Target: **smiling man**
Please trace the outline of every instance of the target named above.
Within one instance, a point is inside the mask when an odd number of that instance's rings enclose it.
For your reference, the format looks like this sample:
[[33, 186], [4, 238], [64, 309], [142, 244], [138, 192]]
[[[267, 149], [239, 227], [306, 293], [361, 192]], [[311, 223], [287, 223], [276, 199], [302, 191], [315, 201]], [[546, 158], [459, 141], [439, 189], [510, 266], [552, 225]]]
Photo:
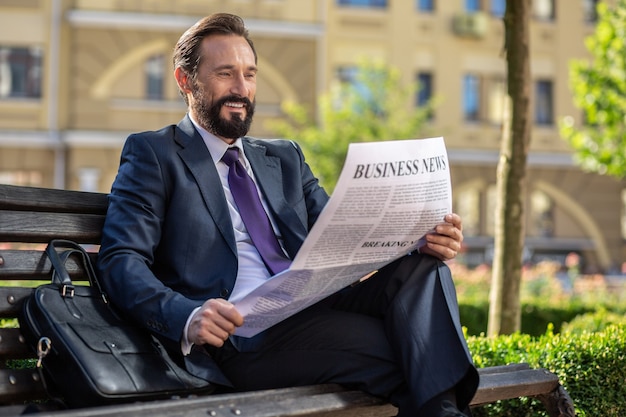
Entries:
[[189, 107], [191, 117], [201, 126], [227, 143], [232, 144], [236, 139], [246, 135], [252, 122], [256, 89], [256, 54], [244, 37], [234, 37], [228, 34], [218, 35], [203, 38], [198, 50], [202, 56], [211, 57], [211, 60], [207, 60], [195, 70], [180, 56], [175, 56], [175, 69], [174, 74], [182, 95]]
[[174, 50], [174, 75], [189, 112], [178, 124], [129, 136], [122, 152], [119, 170], [111, 191], [97, 268], [109, 297], [131, 319], [151, 330], [190, 372], [211, 382], [220, 390], [250, 390], [338, 382], [384, 398], [398, 406], [399, 416], [460, 417], [469, 415], [468, 405], [476, 390], [479, 378], [463, 337], [453, 282], [445, 262], [455, 257], [463, 239], [461, 218], [449, 213], [426, 238], [420, 251], [395, 261], [359, 285], [349, 287], [253, 337], [245, 338], [232, 335], [244, 320], [233, 304], [290, 264], [329, 198], [310, 170], [297, 143], [287, 140], [260, 140], [246, 136], [254, 114], [257, 67], [256, 51], [241, 18], [230, 14], [215, 14], [202, 19], [182, 35]]

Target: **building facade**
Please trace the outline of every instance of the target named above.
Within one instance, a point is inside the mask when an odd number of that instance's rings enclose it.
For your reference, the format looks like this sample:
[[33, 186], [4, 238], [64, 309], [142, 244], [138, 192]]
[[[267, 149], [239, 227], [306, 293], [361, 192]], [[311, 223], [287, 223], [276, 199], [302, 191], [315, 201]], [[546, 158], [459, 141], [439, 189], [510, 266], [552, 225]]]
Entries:
[[[492, 245], [496, 171], [501, 139], [506, 70], [503, 46], [505, 1], [365, 0], [41, 0], [0, 0], [0, 183], [107, 192], [115, 176], [122, 144], [130, 132], [155, 129], [179, 121], [186, 111], [172, 75], [171, 52], [180, 34], [201, 17], [217, 11], [233, 12], [245, 18], [259, 55], [257, 109], [251, 134], [260, 137], [275, 137], [266, 122], [281, 117], [281, 103], [290, 99], [315, 109], [316, 97], [353, 70], [362, 58], [381, 60], [398, 69], [406, 83], [419, 82], [421, 88], [412, 107], [432, 98], [438, 103], [429, 122], [420, 136], [445, 136], [450, 158], [455, 210], [463, 215], [466, 239], [465, 259], [469, 264], [489, 263]], [[558, 122], [567, 115], [580, 120], [581, 112], [574, 107], [569, 85], [569, 60], [588, 56], [583, 39], [594, 31], [595, 0], [532, 0], [531, 55], [533, 126], [528, 165], [526, 260], [533, 262], [548, 259], [563, 261], [569, 252], [581, 254], [585, 271], [615, 272], [625, 262], [624, 181], [583, 172], [574, 164], [568, 144], [558, 136]]]

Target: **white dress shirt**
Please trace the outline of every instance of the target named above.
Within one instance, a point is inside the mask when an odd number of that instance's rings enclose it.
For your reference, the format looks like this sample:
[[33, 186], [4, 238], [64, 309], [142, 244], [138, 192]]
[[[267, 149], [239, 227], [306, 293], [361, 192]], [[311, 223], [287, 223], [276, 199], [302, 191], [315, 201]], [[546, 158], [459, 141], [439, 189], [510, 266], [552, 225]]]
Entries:
[[[196, 130], [200, 133], [213, 159], [222, 184], [234, 230], [237, 248], [238, 262], [238, 270], [234, 288], [228, 300], [233, 303], [239, 300], [262, 284], [271, 276], [255, 246], [252, 242], [235, 203], [228, 184], [228, 175], [229, 167], [220, 160], [229, 147], [239, 147], [239, 160], [243, 165], [247, 172], [256, 184], [256, 180], [244, 151], [241, 138], [237, 139], [234, 144], [229, 145], [200, 126], [189, 114], [190, 118]], [[191, 318], [199, 308], [197, 308], [190, 314], [185, 327], [181, 345], [184, 354], [189, 354], [192, 344], [188, 342], [187, 333]], [[282, 240], [267, 208], [267, 203], [259, 191], [259, 196], [282, 248]]]

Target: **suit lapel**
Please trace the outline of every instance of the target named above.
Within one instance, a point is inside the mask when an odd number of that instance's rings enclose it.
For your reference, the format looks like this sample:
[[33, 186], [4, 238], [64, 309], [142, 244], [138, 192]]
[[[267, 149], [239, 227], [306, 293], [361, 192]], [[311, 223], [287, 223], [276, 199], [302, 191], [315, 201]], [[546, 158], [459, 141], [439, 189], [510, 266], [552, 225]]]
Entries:
[[[203, 199], [210, 214], [225, 240], [233, 253], [237, 254], [236, 243], [232, 223], [218, 173], [201, 136], [196, 130], [188, 116], [180, 121], [174, 139], [182, 148], [178, 151], [181, 160], [185, 163], [197, 182]], [[246, 156], [250, 163], [261, 191], [265, 197], [269, 209], [283, 237], [287, 251], [293, 259], [308, 232], [306, 221], [306, 212], [301, 217], [286, 201], [283, 189], [283, 172], [279, 157], [268, 155], [266, 147], [262, 143], [248, 141], [244, 138], [243, 144]]]
[[285, 248], [292, 259], [296, 254], [308, 232], [306, 224], [294, 209], [288, 204], [284, 194], [283, 179], [283, 171], [280, 158], [268, 154], [265, 146], [257, 141], [253, 142], [244, 139], [243, 143], [246, 157], [250, 163], [258, 185], [267, 203], [272, 216], [280, 231], [284, 240]]
[[250, 163], [258, 184], [271, 210], [276, 213], [280, 213], [280, 208], [286, 203], [282, 191], [283, 176], [280, 160], [278, 157], [267, 155], [266, 148], [261, 145], [247, 141], [243, 141], [246, 157]]
[[178, 154], [190, 171], [198, 184], [202, 197], [211, 216], [233, 253], [237, 254], [235, 238], [231, 220], [226, 200], [222, 190], [220, 179], [210, 154], [201, 136], [196, 130], [188, 116], [186, 116], [178, 125], [174, 140], [182, 146]]

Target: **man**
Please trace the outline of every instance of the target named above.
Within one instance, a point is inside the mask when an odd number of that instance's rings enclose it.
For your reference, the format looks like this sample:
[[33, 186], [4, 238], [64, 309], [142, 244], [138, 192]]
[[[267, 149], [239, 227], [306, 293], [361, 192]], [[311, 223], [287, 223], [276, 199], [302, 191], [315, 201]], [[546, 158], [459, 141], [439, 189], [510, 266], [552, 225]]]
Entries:
[[463, 240], [460, 217], [452, 213], [428, 236], [420, 254], [410, 254], [384, 268], [363, 283], [343, 290], [250, 339], [232, 335], [244, 319], [232, 304], [276, 272], [253, 231], [261, 220], [246, 224], [251, 205], [238, 200], [238, 186], [228, 178], [240, 162], [254, 181], [254, 195], [261, 198], [278, 251], [277, 258], [292, 259], [329, 198], [309, 169], [297, 144], [286, 140], [265, 141], [246, 137], [254, 113], [257, 65], [256, 52], [242, 20], [234, 15], [216, 14], [201, 20], [182, 35], [174, 50], [174, 75], [189, 111], [180, 123], [156, 131], [130, 135], [124, 146], [119, 171], [112, 188], [98, 264], [99, 273], [110, 297], [126, 314], [155, 333], [183, 358], [188, 371], [222, 387], [247, 390], [332, 382], [356, 387], [388, 400], [399, 407], [399, 416], [465, 416], [457, 409], [466, 409], [477, 388], [478, 378], [461, 332], [454, 286], [444, 261], [454, 258]]

